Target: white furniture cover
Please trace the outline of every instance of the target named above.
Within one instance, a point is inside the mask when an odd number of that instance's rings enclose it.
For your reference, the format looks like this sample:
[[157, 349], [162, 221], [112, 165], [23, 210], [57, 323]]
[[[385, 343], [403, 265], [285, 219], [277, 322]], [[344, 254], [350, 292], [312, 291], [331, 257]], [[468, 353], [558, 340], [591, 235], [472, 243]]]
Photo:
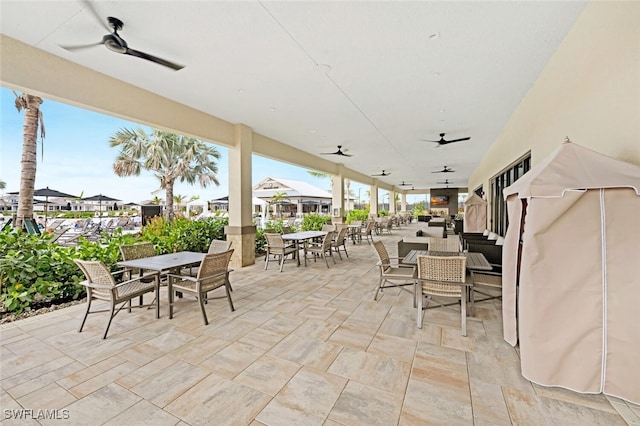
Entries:
[[476, 193], [472, 193], [464, 200], [464, 213], [463, 232], [483, 232], [487, 227], [487, 202], [480, 197]]
[[520, 344], [522, 375], [531, 381], [542, 385], [559, 386], [583, 393], [604, 393], [640, 404], [640, 255], [640, 166], [607, 157], [574, 143], [566, 143], [503, 192], [507, 202], [509, 224], [503, 248], [503, 304], [504, 338], [512, 345]]

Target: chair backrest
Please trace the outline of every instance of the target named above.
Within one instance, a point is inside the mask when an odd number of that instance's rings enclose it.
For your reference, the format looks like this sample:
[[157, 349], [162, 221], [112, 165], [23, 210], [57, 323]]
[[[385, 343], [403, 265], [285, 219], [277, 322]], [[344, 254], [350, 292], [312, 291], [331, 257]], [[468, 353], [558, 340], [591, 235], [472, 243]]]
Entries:
[[336, 229], [334, 224], [323, 224], [322, 227], [322, 231], [327, 232], [331, 231], [335, 231], [335, 229]]
[[[87, 261], [78, 259], [74, 259], [74, 261], [82, 271], [89, 283], [107, 286], [111, 287], [115, 287], [116, 283], [109, 270], [103, 262], [99, 261]], [[94, 288], [91, 290], [99, 296], [110, 297], [110, 290], [101, 288]]]
[[387, 251], [382, 241], [373, 241], [373, 246], [379, 259], [380, 264], [382, 271], [386, 271], [390, 266], [390, 259]]
[[46, 228], [51, 230], [54, 231], [59, 227], [65, 222], [65, 219], [56, 219], [54, 220], [46, 226]]
[[120, 217], [117, 222], [116, 227], [124, 227], [127, 225], [128, 225], [130, 219], [127, 217]]
[[337, 232], [333, 231], [329, 231], [324, 237], [322, 245], [325, 250], [330, 250], [332, 242]]
[[219, 240], [213, 239], [215, 240], [212, 240], [208, 249], [208, 254], [215, 253], [219, 253], [227, 251], [231, 248], [232, 242], [230, 241]]
[[365, 230], [365, 233], [370, 234], [371, 234], [375, 225], [375, 221], [371, 220], [367, 222]]
[[277, 233], [265, 233], [264, 235], [267, 242], [268, 247], [271, 249], [280, 249], [284, 248], [284, 240], [282, 239], [282, 235]]
[[197, 279], [200, 280], [204, 279], [200, 285], [205, 288], [216, 287], [224, 284], [226, 280], [226, 274], [230, 260], [234, 250], [232, 249], [224, 252], [207, 254], [203, 259], [198, 270]]
[[466, 276], [466, 256], [417, 256], [418, 276], [419, 279], [439, 282], [464, 283]]
[[348, 228], [345, 226], [344, 226], [339, 229], [339, 230], [336, 237], [335, 238], [336, 243], [339, 244], [343, 244], [347, 237]]
[[139, 243], [127, 245], [123, 245], [119, 246], [123, 261], [125, 261], [154, 256], [156, 255], [156, 252], [153, 243], [149, 242], [143, 242]]
[[430, 237], [429, 242], [428, 248], [432, 251], [451, 252], [456, 253], [460, 252], [460, 244], [459, 239], [455, 238], [442, 238]]
[[291, 228], [288, 226], [282, 226], [282, 232], [280, 233], [284, 234], [288, 234], [292, 232]]

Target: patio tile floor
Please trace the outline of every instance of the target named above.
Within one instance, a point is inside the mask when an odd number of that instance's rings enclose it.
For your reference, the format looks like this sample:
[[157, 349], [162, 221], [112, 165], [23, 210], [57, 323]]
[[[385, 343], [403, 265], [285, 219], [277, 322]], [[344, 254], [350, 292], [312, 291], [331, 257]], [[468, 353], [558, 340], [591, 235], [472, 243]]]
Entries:
[[[449, 309], [427, 310], [422, 330], [416, 327], [410, 287], [386, 289], [377, 302], [373, 300], [378, 276], [375, 253], [369, 244], [348, 244], [349, 257], [327, 267], [322, 261], [299, 267], [289, 259], [281, 274], [276, 267], [264, 272], [262, 257], [254, 265], [234, 271], [231, 276], [236, 312], [230, 312], [225, 299], [211, 299], [206, 306], [210, 324], [204, 327], [196, 301], [187, 297], [177, 300], [172, 321], [168, 316], [165, 290], [161, 303], [161, 318], [156, 320], [153, 310], [135, 309], [130, 313], [123, 311], [115, 318], [107, 340], [100, 339], [106, 318], [98, 314], [89, 317], [82, 333], [76, 332], [85, 306], [79, 305], [0, 326], [0, 424], [157, 425], [328, 425], [521, 424], [640, 425], [640, 406], [602, 395], [583, 395], [563, 389], [541, 387], [521, 377], [518, 352], [502, 339], [500, 300], [478, 302], [475, 316], [468, 318], [468, 337], [460, 336], [459, 312]], [[21, 409], [43, 410], [48, 409], [68, 410], [68, 420], [14, 420], [6, 413]], [[379, 236], [393, 257], [398, 240], [425, 225], [414, 223]]]

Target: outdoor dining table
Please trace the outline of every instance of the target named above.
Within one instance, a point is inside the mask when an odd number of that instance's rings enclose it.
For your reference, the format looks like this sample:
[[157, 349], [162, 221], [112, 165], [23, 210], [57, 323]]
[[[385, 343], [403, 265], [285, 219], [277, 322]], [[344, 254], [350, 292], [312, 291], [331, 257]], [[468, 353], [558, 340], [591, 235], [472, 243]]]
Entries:
[[414, 250], [416, 249], [408, 251], [410, 252], [402, 259], [402, 263], [413, 265], [417, 265], [417, 257], [421, 255], [442, 256], [454, 256], [461, 255], [465, 256], [467, 260], [466, 265], [467, 269], [472, 270], [478, 270], [491, 271], [492, 267], [482, 253], [476, 252], [463, 252], [459, 253], [421, 250]]
[[183, 267], [201, 263], [206, 253], [183, 251], [181, 252], [171, 253], [136, 259], [132, 260], [116, 262], [118, 266], [143, 270], [150, 270], [160, 272], [167, 270], [176, 271]]
[[[296, 245], [297, 252], [304, 247], [308, 240], [321, 237], [323, 237], [328, 233], [325, 231], [301, 231], [282, 235], [282, 239], [285, 241], [293, 241]], [[297, 265], [300, 266], [300, 257], [301, 256], [297, 255]], [[306, 265], [306, 257], [305, 255], [305, 267]]]
[[[183, 251], [182, 252], [170, 253], [124, 261], [115, 262], [118, 266], [128, 268], [139, 269], [141, 274], [143, 270], [149, 270], [158, 272], [159, 274], [163, 271], [170, 271], [170, 273], [178, 273], [182, 267], [195, 265], [201, 263], [206, 253]], [[140, 304], [142, 304], [142, 295], [140, 299]], [[177, 296], [182, 297], [181, 292]]]

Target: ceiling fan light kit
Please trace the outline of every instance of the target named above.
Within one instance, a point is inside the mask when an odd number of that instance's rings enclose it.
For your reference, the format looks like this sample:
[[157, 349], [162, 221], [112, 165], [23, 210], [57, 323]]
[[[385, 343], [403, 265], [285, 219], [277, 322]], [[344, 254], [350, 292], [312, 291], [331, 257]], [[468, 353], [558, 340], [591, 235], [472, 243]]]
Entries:
[[434, 173], [452, 173], [456, 171], [452, 169], [445, 165], [442, 170], [431, 172]]
[[129, 48], [127, 42], [117, 33], [124, 28], [124, 24], [120, 19], [113, 17], [107, 17], [108, 26], [113, 30], [111, 34], [104, 35], [101, 42], [77, 46], [59, 46], [66, 50], [73, 51], [95, 46], [102, 44], [109, 50], [115, 53], [123, 54], [132, 56], [147, 60], [172, 69], [177, 71], [185, 67], [183, 66], [147, 53]]
[[334, 152], [331, 152], [321, 153], [321, 155], [337, 155], [341, 156], [350, 157], [353, 155], [351, 154], [347, 154], [345, 148], [345, 151], [342, 151], [342, 145], [337, 145], [338, 150]]
[[438, 147], [442, 145], [446, 145], [452, 143], [470, 140], [470, 137], [458, 138], [460, 139], [446, 140], [444, 139], [445, 133], [440, 133], [440, 139], [436, 141], [432, 140], [422, 139], [424, 141], [436, 143], [439, 144], [435, 147]]

